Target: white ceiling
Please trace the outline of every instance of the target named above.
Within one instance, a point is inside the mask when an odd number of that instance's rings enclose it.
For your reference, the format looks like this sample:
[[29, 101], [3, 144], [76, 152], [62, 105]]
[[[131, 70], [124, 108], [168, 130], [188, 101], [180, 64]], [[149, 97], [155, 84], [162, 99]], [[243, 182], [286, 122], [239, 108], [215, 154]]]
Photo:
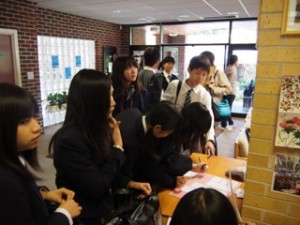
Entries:
[[238, 15], [239, 18], [253, 18], [258, 16], [259, 0], [29, 0], [33, 2], [36, 2], [39, 7], [67, 13], [99, 20], [122, 25], [169, 22], [192, 21], [206, 19], [212, 19], [216, 17], [220, 18], [234, 15]]

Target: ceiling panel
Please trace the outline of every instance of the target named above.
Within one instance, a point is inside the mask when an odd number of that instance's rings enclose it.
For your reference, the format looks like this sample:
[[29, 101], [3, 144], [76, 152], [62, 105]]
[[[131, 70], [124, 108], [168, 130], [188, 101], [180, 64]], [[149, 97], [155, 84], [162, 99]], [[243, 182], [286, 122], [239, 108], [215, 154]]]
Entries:
[[[30, 0], [33, 2], [37, 2], [38, 7], [45, 8], [90, 18], [99, 19], [107, 22], [119, 24], [132, 24], [155, 23], [175, 21], [193, 21], [202, 19], [206, 17], [221, 17], [228, 16], [232, 12], [237, 12], [239, 17], [242, 18], [257, 17], [258, 11], [259, 0], [178, 0], [99, 0]], [[179, 17], [183, 15], [188, 16], [189, 17]], [[240, 2], [244, 4], [245, 10]]]

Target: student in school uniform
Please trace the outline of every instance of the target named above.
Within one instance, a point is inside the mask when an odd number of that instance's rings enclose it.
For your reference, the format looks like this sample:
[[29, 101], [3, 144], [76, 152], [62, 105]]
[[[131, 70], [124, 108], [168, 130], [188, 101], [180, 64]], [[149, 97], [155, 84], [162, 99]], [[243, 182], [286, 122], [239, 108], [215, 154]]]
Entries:
[[54, 164], [56, 171], [56, 185], [59, 187], [65, 186], [77, 192], [75, 198], [83, 207], [82, 213], [80, 218], [84, 225], [99, 225], [104, 217], [110, 214], [114, 208], [114, 201], [112, 192], [112, 188], [115, 177], [125, 160], [122, 138], [120, 133], [119, 124], [112, 115], [115, 106], [115, 102], [113, 98], [113, 88], [110, 78], [102, 72], [92, 69], [81, 69], [73, 78], [70, 85], [68, 97], [68, 103], [66, 115], [63, 125], [54, 135], [51, 140], [49, 148], [54, 150]]
[[237, 216], [233, 207], [230, 201], [220, 192], [214, 189], [208, 188], [198, 188], [184, 195], [178, 204], [174, 212], [171, 220], [170, 225], [229, 225], [255, 225], [255, 223], [248, 221], [238, 221]]
[[198, 170], [198, 165], [194, 165], [189, 157], [181, 154], [178, 149], [178, 133], [181, 126], [182, 118], [179, 112], [171, 102], [160, 102], [144, 115], [136, 109], [128, 110], [118, 115], [117, 119], [121, 121], [120, 127], [124, 146], [124, 152], [127, 158], [123, 166], [119, 175], [119, 187], [127, 187], [142, 190], [145, 194], [149, 194], [153, 185], [157, 187], [172, 188], [182, 185], [185, 181], [183, 174], [192, 169]]
[[[206, 78], [210, 71], [210, 64], [209, 59], [205, 56], [194, 56], [190, 61], [188, 68], [189, 78], [183, 81], [181, 86], [180, 82], [176, 80], [170, 83], [168, 87], [162, 96], [161, 100], [166, 100], [175, 103], [177, 109], [180, 110], [186, 105], [192, 102], [199, 102], [205, 105], [209, 111], [212, 118], [214, 118], [211, 106], [211, 96], [207, 90], [202, 86], [202, 84]], [[205, 153], [215, 154], [215, 142], [214, 119], [212, 119], [211, 125], [207, 135], [206, 144], [205, 142], [204, 149]], [[180, 88], [178, 91], [178, 86]]]
[[148, 109], [155, 104], [159, 102], [163, 93], [167, 88], [170, 82], [174, 80], [178, 80], [178, 77], [172, 73], [175, 63], [175, 59], [171, 56], [166, 56], [161, 63], [163, 70], [163, 71], [152, 76], [149, 87], [148, 92]]
[[115, 108], [113, 114], [114, 116], [127, 109], [133, 108], [137, 108], [144, 114], [146, 110], [146, 103], [148, 94], [146, 89], [142, 87], [141, 83], [138, 78], [138, 67], [137, 63], [133, 57], [127, 56], [121, 56], [117, 57], [113, 63], [113, 69], [111, 77], [114, 90], [113, 92], [113, 96], [116, 103]]
[[144, 68], [140, 71], [138, 76], [144, 88], [145, 88], [148, 90], [150, 83], [151, 78], [157, 71], [160, 61], [160, 53], [158, 49], [154, 47], [148, 47], [144, 52], [143, 56], [144, 64]]
[[[41, 127], [38, 121], [38, 106], [32, 95], [24, 89], [15, 85], [1, 82], [0, 87], [0, 183], [0, 218], [1, 224], [18, 225], [70, 225], [74, 222], [72, 218], [77, 217], [80, 213], [82, 208], [74, 200], [75, 193], [69, 189], [63, 188], [52, 191], [48, 191], [42, 190], [36, 185], [36, 181], [39, 180], [29, 167], [37, 170], [40, 169], [37, 157], [37, 147], [41, 132]], [[50, 216], [44, 200], [59, 203], [58, 209]]]

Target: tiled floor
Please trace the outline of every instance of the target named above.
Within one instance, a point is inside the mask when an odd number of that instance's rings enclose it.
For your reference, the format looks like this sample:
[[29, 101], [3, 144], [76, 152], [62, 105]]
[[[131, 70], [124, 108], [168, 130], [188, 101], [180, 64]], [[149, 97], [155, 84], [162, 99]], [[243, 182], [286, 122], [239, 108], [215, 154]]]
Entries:
[[240, 130], [243, 126], [245, 122], [245, 119], [241, 118], [234, 118], [234, 129], [231, 131], [226, 130], [226, 129], [217, 137], [218, 151], [218, 155], [220, 156], [224, 156], [233, 158], [234, 156], [234, 145], [237, 138], [239, 134]]
[[[53, 160], [48, 157], [48, 145], [51, 138], [54, 133], [61, 125], [54, 125], [56, 126], [47, 127], [44, 131], [44, 133], [41, 138], [39, 145], [39, 161], [43, 170], [43, 171], [36, 173], [43, 179], [37, 183], [41, 185], [46, 185], [51, 189], [55, 189], [55, 170], [53, 164]], [[233, 157], [234, 153], [234, 143], [237, 137], [239, 132], [245, 121], [244, 119], [238, 118], [234, 118], [235, 125], [235, 129], [232, 131], [223, 130], [225, 131], [217, 130], [216, 132], [218, 135], [217, 139], [218, 147], [218, 154], [221, 156]]]

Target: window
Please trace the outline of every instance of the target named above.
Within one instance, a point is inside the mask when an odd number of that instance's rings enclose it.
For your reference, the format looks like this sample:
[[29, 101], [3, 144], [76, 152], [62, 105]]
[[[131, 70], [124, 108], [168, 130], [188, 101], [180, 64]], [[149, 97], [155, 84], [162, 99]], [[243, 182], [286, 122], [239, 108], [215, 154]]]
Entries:
[[257, 35], [257, 22], [256, 20], [253, 20], [249, 21], [233, 21], [232, 24], [231, 43], [234, 44], [242, 44], [240, 43], [251, 44], [256, 43]]
[[132, 37], [132, 41], [131, 45], [155, 45], [160, 44], [160, 26], [158, 25], [147, 25], [143, 26], [136, 26], [132, 27], [132, 33], [131, 31]]
[[212, 22], [190, 23], [186, 24], [166, 25], [162, 25], [163, 35], [163, 44], [198, 44], [227, 43], [229, 39], [229, 20], [224, 22]]

